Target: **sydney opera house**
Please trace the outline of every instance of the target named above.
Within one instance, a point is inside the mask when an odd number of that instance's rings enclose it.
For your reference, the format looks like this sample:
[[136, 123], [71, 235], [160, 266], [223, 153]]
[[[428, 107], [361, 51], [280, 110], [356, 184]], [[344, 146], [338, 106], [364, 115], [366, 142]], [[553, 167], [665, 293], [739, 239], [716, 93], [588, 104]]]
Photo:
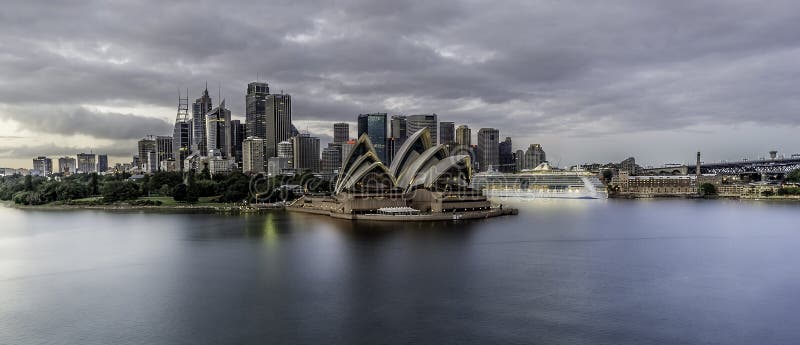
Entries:
[[395, 155], [391, 165], [387, 167], [379, 158], [368, 136], [362, 135], [348, 155], [343, 161], [338, 179], [335, 184], [333, 195], [322, 197], [305, 197], [294, 208], [318, 210], [332, 214], [363, 215], [420, 214], [461, 214], [491, 211], [491, 204], [481, 193], [470, 189], [469, 184], [472, 172], [469, 155], [450, 155], [445, 145], [434, 146], [428, 128], [423, 128], [409, 137]]

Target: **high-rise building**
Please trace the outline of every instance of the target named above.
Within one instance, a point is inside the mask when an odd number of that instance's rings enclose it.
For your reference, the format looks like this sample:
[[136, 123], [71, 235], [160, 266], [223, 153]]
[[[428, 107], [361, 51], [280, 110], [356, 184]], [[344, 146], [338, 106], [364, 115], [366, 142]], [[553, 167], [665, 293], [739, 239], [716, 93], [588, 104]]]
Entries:
[[109, 170], [108, 157], [106, 154], [99, 154], [101, 155], [97, 155], [97, 171], [101, 173], [106, 172]]
[[455, 127], [453, 122], [439, 122], [439, 143], [447, 145], [451, 148], [455, 142]]
[[523, 162], [522, 163], [523, 169], [531, 169], [535, 168], [542, 163], [546, 162], [546, 155], [542, 148], [540, 144], [531, 144], [528, 148], [524, 154]]
[[160, 166], [160, 162], [158, 158], [158, 153], [155, 151], [148, 151], [146, 157], [147, 157], [145, 166], [144, 171], [144, 172], [153, 173], [157, 172]]
[[391, 117], [389, 135], [387, 141], [387, 156], [389, 156], [386, 163], [390, 164], [392, 159], [408, 137], [407, 120], [406, 116], [400, 115], [395, 115]]
[[166, 161], [174, 158], [173, 154], [174, 142], [172, 136], [158, 136], [155, 138], [156, 142], [156, 147], [158, 166], [158, 170], [160, 170], [161, 164]]
[[292, 141], [288, 140], [284, 140], [278, 144], [278, 157], [287, 158], [292, 158], [294, 154], [293, 145]]
[[40, 156], [33, 159], [33, 171], [37, 172], [41, 176], [49, 176], [53, 173], [53, 168], [52, 159], [44, 156]]
[[231, 136], [231, 142], [230, 144], [232, 157], [237, 165], [237, 166], [241, 167], [243, 162], [243, 142], [245, 138], [246, 128], [246, 124], [242, 124], [240, 120], [231, 120]]
[[288, 94], [270, 94], [265, 98], [266, 128], [265, 139], [267, 140], [266, 145], [266, 157], [273, 157], [277, 156], [277, 144], [282, 141], [288, 140], [292, 137], [292, 133], [291, 96]]
[[492, 128], [481, 128], [478, 132], [478, 144], [477, 142], [479, 153], [480, 171], [488, 171], [492, 169], [496, 169], [499, 163], [499, 130]]
[[347, 142], [342, 144], [342, 161], [346, 160], [348, 156], [357, 142], [354, 140], [348, 140]]
[[512, 147], [512, 141], [511, 137], [506, 137], [504, 141], [500, 142], [498, 146], [499, 156], [498, 155], [499, 165], [497, 168], [498, 171], [508, 173], [516, 171], [516, 166], [514, 160], [514, 155]]
[[265, 158], [264, 151], [266, 143], [265, 139], [254, 137], [247, 137], [242, 144], [242, 171], [245, 173], [256, 173], [265, 172], [266, 165], [264, 159]]
[[407, 132], [412, 134], [424, 128], [428, 128], [430, 133], [433, 145], [437, 145], [439, 143], [437, 139], [438, 128], [437, 115], [435, 114], [424, 114], [420, 115], [410, 115], [406, 117], [407, 125]]
[[[457, 154], [464, 154], [469, 153], [472, 145], [471, 140], [471, 129], [465, 125], [460, 125], [456, 130], [456, 134], [455, 139], [456, 149], [450, 153]], [[473, 158], [473, 162], [477, 162], [476, 157], [471, 157]]]
[[77, 167], [76, 159], [72, 157], [62, 157], [58, 159], [59, 169], [59, 173], [64, 175], [68, 175], [76, 173]]
[[386, 150], [387, 142], [387, 113], [373, 113], [371, 114], [360, 114], [358, 117], [358, 130], [357, 137], [359, 137], [366, 132], [379, 158], [380, 159], [385, 162], [387, 161], [387, 154]]
[[309, 169], [312, 172], [320, 172], [320, 139], [316, 137], [312, 137], [308, 134], [302, 134], [292, 137], [292, 145], [294, 150], [293, 167], [298, 172], [302, 172]]
[[225, 100], [222, 100], [219, 106], [213, 109], [206, 114], [206, 133], [208, 156], [216, 156], [218, 151], [220, 157], [227, 159], [231, 157], [231, 112], [225, 108]]
[[77, 156], [77, 173], [92, 173], [96, 172], [96, 155], [91, 153], [90, 154], [82, 153], [78, 153]]
[[[206, 134], [206, 114], [212, 110], [213, 105], [206, 86], [202, 96], [195, 101], [192, 106], [192, 141], [193, 139], [192, 151], [198, 153], [202, 156], [206, 156], [208, 153]], [[139, 157], [144, 160], [145, 155]]]
[[148, 161], [150, 152], [157, 152], [156, 139], [151, 135], [150, 135], [138, 141], [138, 156], [140, 160], [139, 164], [139, 168], [146, 172], [150, 172], [149, 167], [152, 166], [158, 167], [158, 161], [151, 163]]
[[246, 115], [247, 132], [245, 136], [265, 139], [267, 131], [267, 120], [266, 105], [269, 94], [269, 84], [261, 82], [250, 82], [247, 87], [245, 117]]
[[188, 90], [185, 98], [179, 93], [179, 101], [176, 121], [173, 130], [173, 146], [172, 151], [178, 170], [183, 172], [183, 164], [185, 159], [191, 154], [192, 144], [192, 120], [189, 116], [188, 111]]
[[517, 150], [515, 154], [516, 173], [524, 169], [526, 169], [525, 164], [525, 152], [522, 150]]
[[341, 153], [341, 144], [329, 143], [327, 147], [322, 151], [321, 166], [321, 173], [329, 174], [339, 170], [341, 166], [342, 162]]
[[334, 135], [333, 142], [340, 144], [348, 141], [350, 137], [349, 134], [349, 123], [334, 123], [333, 125], [334, 131]]

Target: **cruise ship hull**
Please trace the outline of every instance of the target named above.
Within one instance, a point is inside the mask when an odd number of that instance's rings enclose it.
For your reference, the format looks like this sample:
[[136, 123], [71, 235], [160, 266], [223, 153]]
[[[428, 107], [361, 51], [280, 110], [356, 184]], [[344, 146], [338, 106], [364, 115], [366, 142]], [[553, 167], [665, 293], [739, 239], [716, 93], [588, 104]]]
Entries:
[[545, 198], [564, 199], [606, 199], [607, 195], [604, 193], [594, 193], [587, 191], [563, 192], [539, 191], [517, 190], [494, 190], [484, 189], [483, 194], [488, 198], [492, 200], [506, 199], [521, 200], [541, 199]]

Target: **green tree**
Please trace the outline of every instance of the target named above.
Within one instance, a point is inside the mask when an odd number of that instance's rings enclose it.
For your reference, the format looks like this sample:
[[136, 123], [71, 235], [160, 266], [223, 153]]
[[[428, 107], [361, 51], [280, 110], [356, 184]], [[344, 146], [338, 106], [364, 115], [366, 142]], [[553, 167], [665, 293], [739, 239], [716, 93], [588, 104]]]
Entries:
[[93, 173], [90, 175], [89, 186], [91, 195], [96, 195], [100, 194], [99, 186], [98, 175], [97, 173]]
[[193, 170], [188, 173], [187, 181], [186, 186], [187, 184], [187, 193], [185, 201], [190, 203], [194, 203], [198, 201], [199, 197], [197, 184], [195, 178], [195, 174]]
[[174, 200], [176, 201], [183, 202], [187, 201], [188, 192], [187, 185], [182, 183], [174, 187], [172, 191], [172, 195]]
[[798, 183], [800, 183], [800, 169], [796, 169], [789, 173], [786, 177], [786, 181]]
[[158, 191], [159, 193], [164, 195], [161, 190], [164, 185], [168, 186], [170, 190], [179, 184], [183, 183], [183, 178], [181, 173], [175, 172], [156, 172], [150, 177], [149, 182], [149, 191]]
[[613, 177], [613, 173], [610, 169], [606, 169], [602, 171], [602, 177], [604, 181], [609, 182]]
[[710, 183], [702, 183], [700, 186], [700, 192], [702, 196], [712, 196], [717, 195], [717, 189], [715, 185]]
[[33, 181], [33, 177], [30, 175], [26, 175], [24, 181], [24, 190], [27, 191], [32, 191], [34, 190]]
[[761, 192], [761, 195], [765, 197], [770, 197], [774, 195], [775, 193], [771, 190], [765, 190]]
[[112, 202], [128, 200], [133, 200], [139, 197], [140, 193], [139, 188], [135, 182], [125, 181], [109, 181], [102, 186], [102, 195], [105, 202]]

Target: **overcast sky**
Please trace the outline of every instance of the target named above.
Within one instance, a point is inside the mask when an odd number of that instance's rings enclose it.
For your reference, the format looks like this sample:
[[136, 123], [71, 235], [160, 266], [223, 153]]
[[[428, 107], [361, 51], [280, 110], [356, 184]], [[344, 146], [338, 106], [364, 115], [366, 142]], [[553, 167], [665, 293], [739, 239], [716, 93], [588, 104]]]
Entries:
[[692, 161], [696, 150], [702, 150], [706, 161], [764, 156], [773, 148], [787, 155], [800, 151], [800, 82], [800, 4], [796, 1], [450, 1], [205, 1], [3, 1], [0, 27], [0, 166], [30, 167], [33, 155], [57, 156], [91, 150], [112, 155], [112, 162], [130, 161], [138, 138], [148, 134], [170, 135], [176, 112], [178, 89], [188, 89], [191, 102], [199, 96], [207, 80], [215, 104], [220, 93], [235, 116], [243, 119], [245, 84], [258, 78], [269, 83], [272, 91], [292, 94], [295, 125], [329, 141], [333, 121], [354, 122], [358, 113], [385, 112], [392, 114], [437, 113], [440, 120], [470, 125], [474, 135], [480, 127], [498, 127], [502, 137], [511, 136], [516, 150], [541, 142], [551, 162], [563, 165], [593, 161], [619, 161], [631, 155], [646, 165]]

